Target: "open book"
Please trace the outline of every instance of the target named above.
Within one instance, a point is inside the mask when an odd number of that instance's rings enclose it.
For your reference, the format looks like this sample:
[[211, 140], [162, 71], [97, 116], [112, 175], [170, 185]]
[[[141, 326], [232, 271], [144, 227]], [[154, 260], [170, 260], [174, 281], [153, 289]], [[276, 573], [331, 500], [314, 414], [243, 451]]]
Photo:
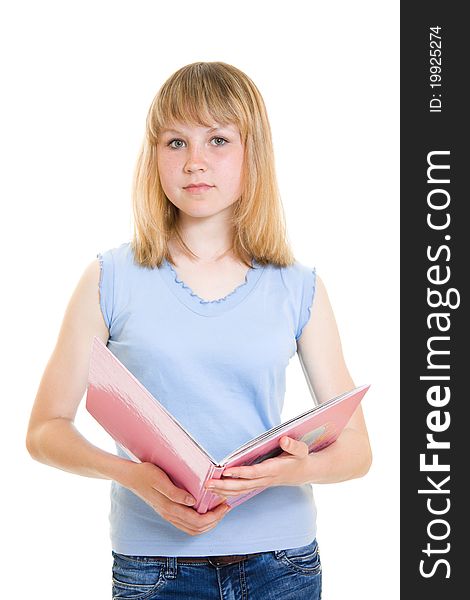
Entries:
[[[221, 462], [217, 462], [119, 360], [96, 335], [93, 341], [90, 361], [86, 402], [87, 410], [133, 460], [153, 463], [165, 471], [175, 485], [190, 492], [197, 501], [193, 508], [202, 514], [218, 505], [221, 501], [219, 496], [204, 487], [206, 480], [221, 478], [225, 469], [231, 467], [255, 464], [283, 453], [278, 441], [284, 435], [303, 441], [309, 446], [309, 452], [318, 451], [334, 442], [345, 426], [370, 385], [361, 386], [325, 402], [273, 428], [250, 440], [225, 457]], [[262, 488], [237, 496], [227, 498], [227, 503], [235, 507], [266, 488]]]

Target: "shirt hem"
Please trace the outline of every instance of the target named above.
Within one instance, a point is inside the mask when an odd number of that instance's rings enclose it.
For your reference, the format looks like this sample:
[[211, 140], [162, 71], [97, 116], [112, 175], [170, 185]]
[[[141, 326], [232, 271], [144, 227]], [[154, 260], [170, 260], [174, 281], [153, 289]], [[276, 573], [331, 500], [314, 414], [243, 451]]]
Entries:
[[112, 542], [112, 549], [115, 553], [136, 556], [167, 556], [180, 557], [189, 556], [194, 557], [230, 555], [235, 554], [246, 554], [294, 548], [306, 545], [313, 541], [316, 536], [316, 531], [312, 530], [301, 535], [285, 537], [274, 537], [258, 539], [252, 542], [247, 544], [246, 540], [239, 544], [219, 544], [213, 543], [203, 548], [188, 545], [185, 552], [181, 544], [176, 545], [166, 544], [159, 545], [151, 542], [139, 541], [133, 541], [114, 539]]

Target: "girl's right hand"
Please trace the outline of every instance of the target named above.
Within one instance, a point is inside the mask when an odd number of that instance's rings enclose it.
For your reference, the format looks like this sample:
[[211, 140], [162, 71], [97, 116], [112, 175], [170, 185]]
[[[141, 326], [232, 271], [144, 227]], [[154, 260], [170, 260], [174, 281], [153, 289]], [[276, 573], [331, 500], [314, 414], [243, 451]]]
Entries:
[[214, 528], [230, 509], [225, 498], [221, 498], [221, 503], [204, 514], [199, 513], [187, 504], [187, 499], [193, 497], [189, 493], [175, 485], [164, 471], [151, 463], [130, 463], [125, 482], [119, 482], [142, 499], [166, 520], [179, 529], [190, 535], [198, 535]]

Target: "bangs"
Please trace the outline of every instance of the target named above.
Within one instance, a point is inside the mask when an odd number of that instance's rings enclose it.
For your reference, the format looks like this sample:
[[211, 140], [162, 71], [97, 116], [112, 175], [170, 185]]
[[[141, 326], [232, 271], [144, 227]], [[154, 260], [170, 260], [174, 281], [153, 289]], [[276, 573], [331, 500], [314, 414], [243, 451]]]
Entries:
[[247, 93], [236, 74], [221, 68], [218, 63], [195, 63], [179, 70], [164, 84], [155, 98], [149, 111], [147, 127], [150, 140], [155, 143], [161, 130], [176, 123], [176, 121], [210, 127], [216, 122], [225, 125], [231, 123], [237, 125], [244, 139], [247, 126], [246, 105], [242, 97]]

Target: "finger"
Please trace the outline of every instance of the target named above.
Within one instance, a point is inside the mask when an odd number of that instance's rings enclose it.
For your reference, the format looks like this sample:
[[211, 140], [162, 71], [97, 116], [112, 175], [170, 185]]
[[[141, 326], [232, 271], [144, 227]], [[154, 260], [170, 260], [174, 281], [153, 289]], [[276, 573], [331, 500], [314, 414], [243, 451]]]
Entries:
[[[225, 502], [226, 498], [222, 495], [220, 495], [216, 493], [215, 495], [217, 495], [219, 499], [217, 504], [215, 504], [212, 510], [216, 508], [218, 506], [224, 502]], [[212, 493], [214, 493], [213, 491]]]
[[[254, 479], [269, 476], [272, 472], [272, 468], [270, 464], [270, 460], [267, 460], [262, 463], [251, 466], [231, 467], [225, 472], [223, 474], [221, 481], [227, 481], [239, 479]], [[218, 479], [213, 481], [219, 481]]]
[[269, 458], [258, 464], [250, 466], [229, 467], [222, 475], [222, 480], [225, 481], [229, 478], [234, 479], [253, 479], [272, 476], [277, 474], [279, 467], [279, 459], [283, 459], [294, 456], [303, 458], [309, 454], [308, 447], [304, 442], [285, 436], [280, 441], [281, 448], [286, 450], [281, 454], [273, 458]]
[[225, 513], [216, 519], [207, 524], [205, 524], [202, 522], [196, 525], [193, 524], [189, 525], [183, 521], [183, 522], [180, 521], [182, 527], [186, 527], [190, 531], [192, 535], [197, 535], [209, 531], [218, 525], [223, 518]]
[[224, 499], [223, 504], [218, 505], [216, 508], [203, 514], [201, 514], [191, 508], [187, 508], [183, 506], [173, 506], [174, 509], [168, 519], [176, 525], [180, 525], [188, 529], [193, 532], [198, 533], [213, 527], [223, 518], [230, 508]]
[[[259, 479], [265, 477], [271, 477], [276, 475], [279, 469], [279, 461], [281, 456], [278, 457], [267, 459], [260, 463], [251, 466], [231, 467], [225, 472], [223, 474], [221, 481], [227, 481], [241, 479]], [[292, 456], [288, 453], [284, 453], [284, 458]]]
[[227, 502], [226, 498], [224, 496], [222, 502], [214, 508], [202, 515], [197, 512], [197, 518], [202, 524], [206, 519], [209, 520], [209, 524], [212, 522], [217, 522], [220, 520], [231, 510], [231, 506]]
[[217, 526], [218, 522], [212, 525], [202, 529], [198, 528], [190, 528], [182, 524], [172, 523], [174, 522], [170, 521], [174, 526], [188, 534], [194, 536], [202, 534], [213, 529]]
[[217, 522], [210, 526], [203, 529], [199, 529], [196, 531], [194, 531], [190, 534], [193, 535], [201, 535], [204, 533], [206, 533], [211, 530], [216, 528], [219, 522], [218, 520]]
[[291, 438], [287, 436], [283, 436], [280, 440], [280, 445], [282, 449], [286, 451], [295, 456], [304, 457], [308, 455], [308, 446], [302, 441]]
[[174, 485], [166, 473], [161, 470], [161, 477], [158, 483], [158, 488], [154, 486], [154, 490], [172, 502], [188, 506], [193, 506], [196, 502], [195, 498], [185, 490]]
[[184, 524], [179, 524], [173, 523], [175, 526], [189, 534], [195, 536], [195, 535], [199, 535], [207, 532], [213, 529], [218, 525], [219, 521], [216, 521], [216, 522], [208, 526], [203, 528], [201, 527], [190, 527]]
[[188, 533], [194, 534], [198, 532], [197, 527], [193, 524], [188, 523], [187, 520], [183, 519], [179, 517], [175, 514], [170, 515], [163, 512], [161, 514], [163, 518], [176, 527]]
[[[273, 484], [273, 477], [265, 477], [263, 478], [250, 479], [220, 480], [213, 480], [212, 483], [217, 487], [209, 488], [211, 492], [226, 496], [230, 496], [239, 495], [243, 493], [248, 492], [261, 487], [266, 487]], [[205, 486], [211, 485], [211, 480]]]

